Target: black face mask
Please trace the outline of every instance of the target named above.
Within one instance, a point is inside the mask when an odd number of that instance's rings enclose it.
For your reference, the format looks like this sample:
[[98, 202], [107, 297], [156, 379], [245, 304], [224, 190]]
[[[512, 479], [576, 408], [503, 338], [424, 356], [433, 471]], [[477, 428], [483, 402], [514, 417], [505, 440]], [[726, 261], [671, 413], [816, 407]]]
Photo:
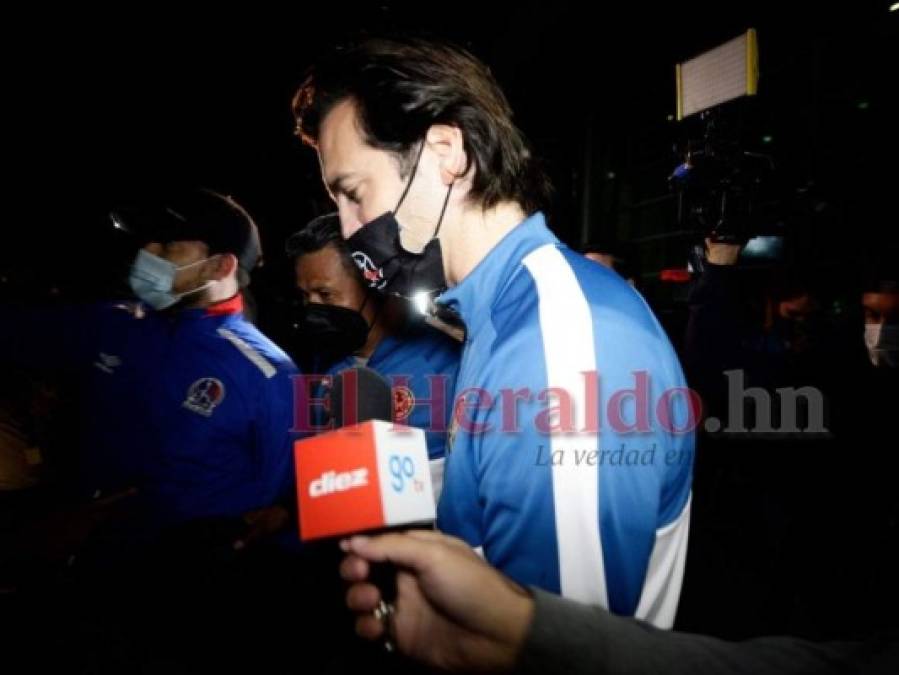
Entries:
[[311, 303], [305, 306], [300, 326], [303, 343], [316, 353], [321, 354], [331, 359], [339, 359], [356, 352], [363, 347], [368, 337], [370, 326], [365, 320], [360, 311], [334, 305]]
[[438, 235], [452, 190], [451, 184], [432, 238], [420, 253], [413, 253], [406, 250], [400, 242], [400, 227], [395, 215], [402, 204], [412, 185], [424, 147], [423, 142], [413, 172], [395, 209], [385, 213], [363, 226], [347, 240], [353, 259], [360, 269], [365, 283], [371, 288], [386, 294], [393, 294], [409, 299], [423, 291], [430, 295], [441, 292], [447, 287], [443, 266], [443, 259]]

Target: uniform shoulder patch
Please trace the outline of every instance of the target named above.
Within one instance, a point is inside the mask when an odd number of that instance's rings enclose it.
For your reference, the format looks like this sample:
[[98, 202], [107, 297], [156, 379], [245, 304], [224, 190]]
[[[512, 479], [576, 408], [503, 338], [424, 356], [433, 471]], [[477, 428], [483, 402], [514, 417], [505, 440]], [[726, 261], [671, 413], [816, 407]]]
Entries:
[[182, 405], [187, 409], [207, 417], [211, 416], [215, 408], [225, 399], [225, 388], [221, 380], [211, 377], [203, 377], [192, 383], [188, 390], [186, 398]]

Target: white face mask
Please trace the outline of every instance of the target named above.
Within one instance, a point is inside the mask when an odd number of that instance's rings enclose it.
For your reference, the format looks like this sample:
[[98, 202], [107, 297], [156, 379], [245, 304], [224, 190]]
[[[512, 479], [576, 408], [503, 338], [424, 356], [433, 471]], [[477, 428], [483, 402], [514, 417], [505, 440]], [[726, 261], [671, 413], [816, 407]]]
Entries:
[[872, 364], [877, 367], [897, 367], [899, 363], [899, 324], [865, 324], [865, 343]]
[[199, 292], [209, 287], [213, 282], [208, 282], [195, 289], [178, 294], [173, 293], [172, 290], [177, 272], [205, 262], [208, 258], [179, 267], [167, 260], [141, 249], [138, 253], [132, 266], [129, 278], [130, 286], [137, 297], [155, 309], [162, 310], [172, 306], [185, 296]]

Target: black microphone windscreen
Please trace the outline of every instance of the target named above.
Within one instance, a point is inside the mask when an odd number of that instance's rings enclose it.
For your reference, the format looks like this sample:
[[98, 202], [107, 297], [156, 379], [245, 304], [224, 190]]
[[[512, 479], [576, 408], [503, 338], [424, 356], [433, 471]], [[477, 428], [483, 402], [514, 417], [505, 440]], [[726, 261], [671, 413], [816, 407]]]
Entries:
[[393, 421], [393, 398], [390, 383], [382, 376], [370, 368], [358, 366], [341, 371], [334, 376], [330, 392], [330, 407], [335, 429], [371, 420]]

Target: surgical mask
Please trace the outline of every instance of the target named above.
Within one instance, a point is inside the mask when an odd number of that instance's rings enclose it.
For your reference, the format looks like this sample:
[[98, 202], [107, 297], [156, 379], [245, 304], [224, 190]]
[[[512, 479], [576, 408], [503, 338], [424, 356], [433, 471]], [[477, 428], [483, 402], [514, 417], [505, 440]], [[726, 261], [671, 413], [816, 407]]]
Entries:
[[432, 237], [420, 253], [413, 253], [403, 247], [400, 238], [401, 226], [395, 216], [407, 195], [417, 172], [424, 147], [424, 142], [408, 183], [394, 210], [386, 212], [363, 226], [347, 240], [347, 244], [367, 286], [378, 291], [410, 299], [422, 292], [432, 295], [444, 291], [447, 286], [440, 243], [438, 236], [450, 197], [453, 185], [449, 186], [444, 204]]
[[206, 262], [209, 258], [185, 265], [179, 267], [167, 260], [141, 249], [138, 253], [132, 266], [129, 278], [129, 282], [132, 290], [138, 298], [157, 310], [166, 309], [174, 305], [184, 297], [204, 290], [210, 286], [212, 282], [207, 282], [199, 287], [179, 294], [173, 293], [172, 290], [177, 272]]
[[864, 335], [865, 343], [872, 364], [877, 367], [896, 367], [899, 362], [899, 324], [892, 324], [883, 323], [879, 324], [866, 324]]

